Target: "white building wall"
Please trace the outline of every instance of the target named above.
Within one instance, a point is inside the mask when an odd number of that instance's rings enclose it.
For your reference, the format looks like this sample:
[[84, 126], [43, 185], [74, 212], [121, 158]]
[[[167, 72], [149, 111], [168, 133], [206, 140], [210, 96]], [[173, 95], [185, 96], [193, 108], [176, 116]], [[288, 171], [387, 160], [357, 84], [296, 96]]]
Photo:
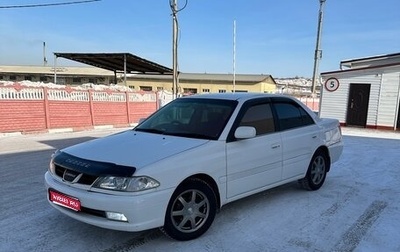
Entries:
[[324, 81], [332, 77], [338, 79], [340, 84], [338, 89], [333, 92], [329, 92], [324, 88], [322, 96], [321, 103], [320, 116], [325, 117], [336, 118], [342, 123], [346, 122], [347, 109], [350, 84], [371, 84], [367, 121], [367, 125], [376, 125], [377, 120], [377, 116], [379, 96], [380, 90], [381, 76], [374, 73], [363, 71], [362, 73], [358, 72], [338, 73], [331, 75], [323, 75]]
[[399, 96], [400, 80], [400, 71], [398, 72], [387, 72], [382, 74], [382, 80], [381, 93], [379, 103], [378, 116], [377, 121], [377, 125], [382, 126], [394, 127], [397, 113], [398, 109]]
[[[365, 78], [359, 78], [370, 82], [364, 82], [367, 84], [371, 84], [371, 85], [368, 110], [367, 122], [367, 126], [377, 126], [378, 110], [379, 105], [378, 107], [379, 102], [382, 77], [380, 74], [375, 74], [363, 76]], [[351, 82], [355, 84], [358, 83], [364, 83], [362, 82]]]
[[337, 76], [324, 76], [325, 81], [330, 78], [334, 77], [338, 79], [340, 84], [338, 89], [336, 91], [332, 92], [327, 91], [324, 85], [322, 89], [321, 87], [322, 93], [322, 97], [320, 100], [320, 117], [335, 118], [339, 120], [343, 124], [346, 120], [347, 107], [348, 93], [348, 84]]
[[324, 81], [330, 78], [336, 78], [340, 83], [339, 88], [333, 92], [328, 92], [324, 86], [321, 88], [322, 94], [320, 106], [320, 117], [330, 117], [338, 119], [342, 123], [346, 123], [347, 109], [350, 87], [351, 84], [370, 84], [370, 93], [367, 118], [367, 127], [373, 127], [397, 128], [397, 117], [400, 116], [400, 53], [395, 54], [390, 54], [377, 57], [369, 57], [362, 59], [357, 59], [341, 62], [342, 66], [348, 67], [352, 68], [321, 74]]

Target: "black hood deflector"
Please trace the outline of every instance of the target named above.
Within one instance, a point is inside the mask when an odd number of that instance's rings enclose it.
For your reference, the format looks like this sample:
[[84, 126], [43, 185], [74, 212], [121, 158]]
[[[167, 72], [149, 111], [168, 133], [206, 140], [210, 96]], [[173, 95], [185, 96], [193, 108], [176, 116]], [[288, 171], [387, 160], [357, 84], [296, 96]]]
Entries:
[[53, 158], [53, 162], [57, 165], [77, 172], [86, 174], [94, 176], [98, 176], [102, 177], [107, 176], [131, 177], [137, 169], [134, 167], [118, 165], [113, 163], [94, 161], [81, 158], [71, 155], [61, 151], [59, 151], [54, 154]]

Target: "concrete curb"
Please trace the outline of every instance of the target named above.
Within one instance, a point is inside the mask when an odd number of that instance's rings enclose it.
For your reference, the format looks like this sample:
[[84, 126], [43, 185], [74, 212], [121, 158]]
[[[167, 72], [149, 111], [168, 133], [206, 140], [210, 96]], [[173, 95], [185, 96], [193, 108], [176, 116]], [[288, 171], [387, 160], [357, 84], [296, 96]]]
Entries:
[[127, 127], [134, 127], [138, 125], [138, 123], [130, 123], [132, 124], [122, 125], [100, 125], [91, 127], [79, 128], [64, 128], [52, 129], [37, 131], [32, 131], [12, 132], [0, 133], [0, 137], [9, 137], [25, 135], [38, 134], [48, 134], [67, 133], [78, 132], [94, 130], [100, 130], [115, 129]]
[[16, 136], [20, 136], [23, 134], [20, 132], [13, 132], [9, 133], [0, 133], [0, 137], [11, 137]]
[[59, 129], [50, 129], [49, 128], [48, 133], [52, 134], [55, 133], [63, 133], [70, 132], [74, 132], [74, 129], [72, 128], [61, 128]]

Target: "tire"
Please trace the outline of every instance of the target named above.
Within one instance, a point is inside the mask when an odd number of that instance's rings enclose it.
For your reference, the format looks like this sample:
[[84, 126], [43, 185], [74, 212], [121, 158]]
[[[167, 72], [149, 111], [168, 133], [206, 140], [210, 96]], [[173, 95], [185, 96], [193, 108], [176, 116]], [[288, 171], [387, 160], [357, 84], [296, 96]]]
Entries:
[[329, 160], [326, 153], [320, 150], [318, 150], [314, 155], [312, 158], [307, 171], [306, 175], [303, 179], [299, 180], [299, 182], [303, 187], [304, 188], [311, 191], [318, 190], [323, 184], [326, 178], [326, 175], [329, 169]]
[[169, 202], [165, 217], [165, 221], [164, 225], [161, 229], [165, 234], [174, 239], [184, 241], [194, 239], [202, 235], [208, 230], [212, 223], [216, 214], [217, 206], [215, 193], [209, 184], [199, 179], [189, 179], [178, 187], [172, 196]]

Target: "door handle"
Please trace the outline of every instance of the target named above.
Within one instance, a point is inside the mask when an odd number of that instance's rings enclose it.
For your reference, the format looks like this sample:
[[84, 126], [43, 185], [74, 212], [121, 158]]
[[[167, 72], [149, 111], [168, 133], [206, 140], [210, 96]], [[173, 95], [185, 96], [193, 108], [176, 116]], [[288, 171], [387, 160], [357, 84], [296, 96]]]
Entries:
[[274, 144], [271, 146], [272, 149], [276, 149], [280, 147], [280, 144]]

